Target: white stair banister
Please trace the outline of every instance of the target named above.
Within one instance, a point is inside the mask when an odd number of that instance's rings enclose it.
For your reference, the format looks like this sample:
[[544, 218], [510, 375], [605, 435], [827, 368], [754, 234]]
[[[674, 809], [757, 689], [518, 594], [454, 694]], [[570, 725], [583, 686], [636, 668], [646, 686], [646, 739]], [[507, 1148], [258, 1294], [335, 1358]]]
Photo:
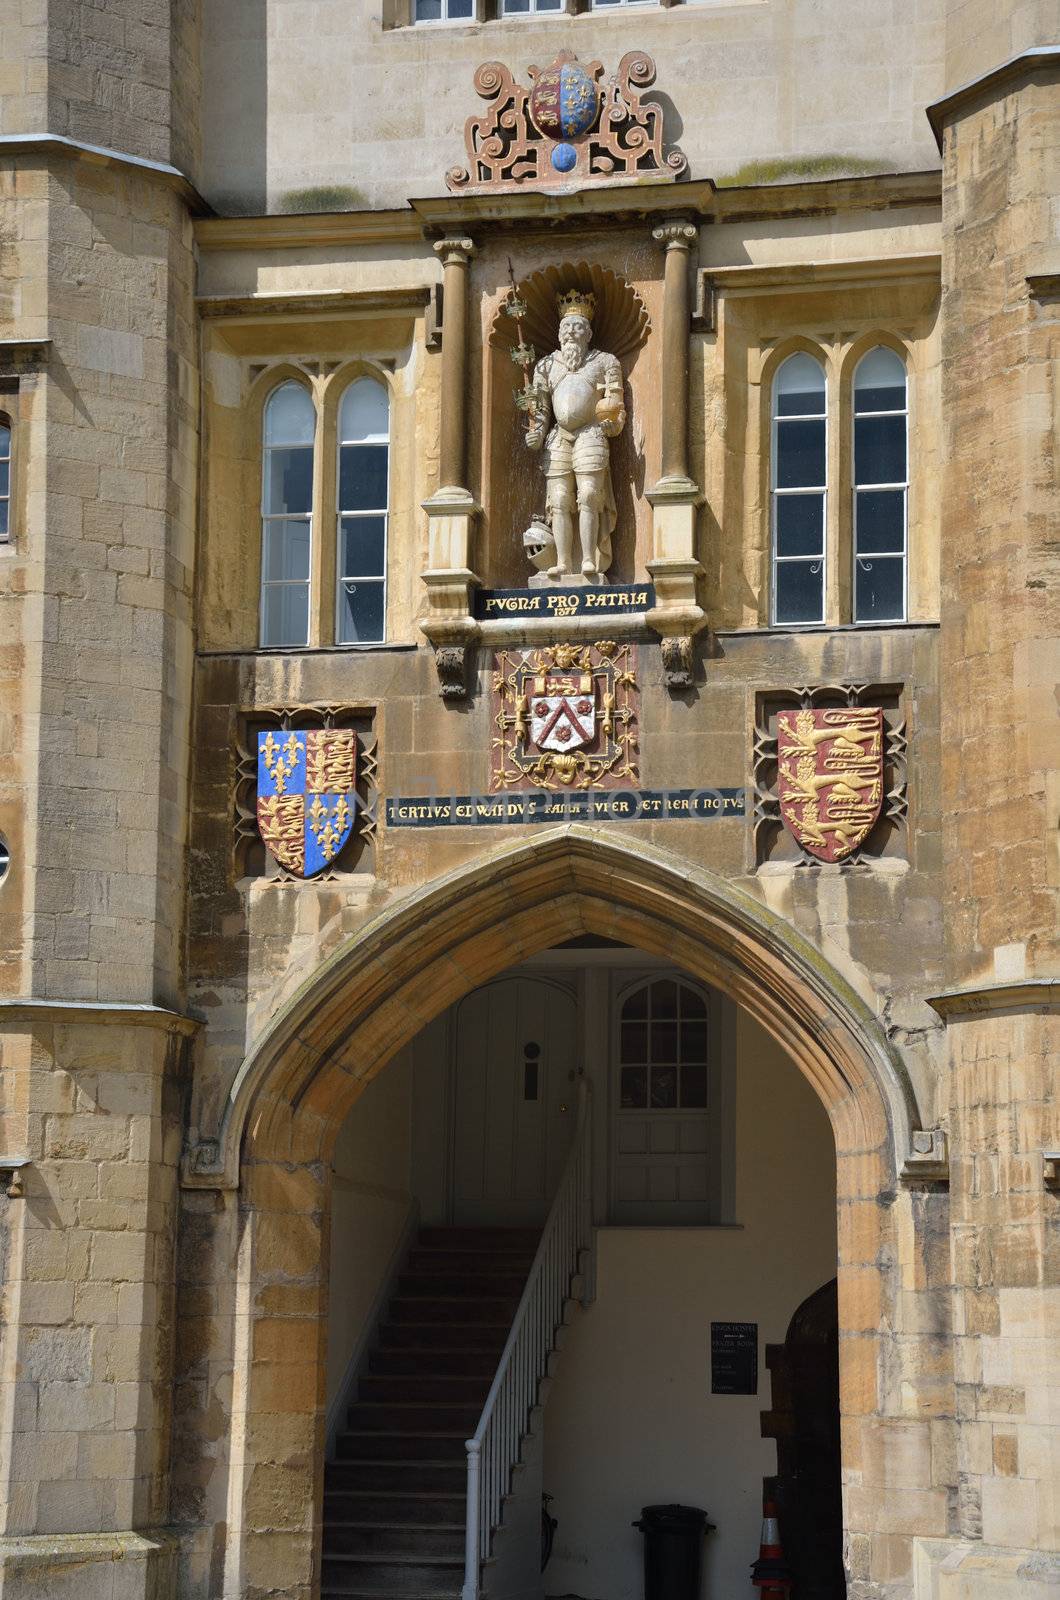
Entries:
[[584, 1075], [578, 1081], [578, 1117], [571, 1147], [498, 1367], [475, 1432], [467, 1442], [467, 1483], [464, 1600], [479, 1600], [481, 1567], [490, 1552], [491, 1541], [538, 1395], [576, 1275], [583, 1274], [582, 1302], [589, 1304], [593, 1279], [592, 1165], [591, 1092]]

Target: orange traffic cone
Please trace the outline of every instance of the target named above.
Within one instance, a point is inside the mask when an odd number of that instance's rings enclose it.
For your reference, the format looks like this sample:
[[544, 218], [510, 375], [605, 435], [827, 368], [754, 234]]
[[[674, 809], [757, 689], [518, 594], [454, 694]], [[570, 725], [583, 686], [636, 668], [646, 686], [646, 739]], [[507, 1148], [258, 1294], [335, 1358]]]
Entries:
[[760, 1589], [763, 1600], [786, 1600], [792, 1589], [792, 1573], [784, 1560], [777, 1517], [777, 1508], [772, 1499], [765, 1497], [763, 1507], [763, 1518], [759, 1558], [752, 1566], [752, 1584]]

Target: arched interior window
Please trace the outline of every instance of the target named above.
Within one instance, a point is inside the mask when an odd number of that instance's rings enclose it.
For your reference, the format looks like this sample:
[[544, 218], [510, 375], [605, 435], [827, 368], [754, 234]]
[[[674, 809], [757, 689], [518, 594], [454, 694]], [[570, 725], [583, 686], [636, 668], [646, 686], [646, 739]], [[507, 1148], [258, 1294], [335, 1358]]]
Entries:
[[907, 604], [907, 539], [908, 443], [907, 378], [904, 363], [894, 351], [881, 345], [867, 353], [858, 364], [853, 384], [854, 438], [854, 620], [861, 623], [905, 619]]
[[306, 646], [309, 636], [309, 599], [315, 408], [309, 392], [293, 380], [279, 385], [266, 402], [263, 421], [262, 570], [260, 634], [263, 647]]
[[10, 507], [11, 479], [11, 454], [12, 432], [10, 421], [6, 415], [0, 413], [0, 542], [9, 541], [11, 528]]
[[661, 977], [639, 985], [623, 1000], [618, 1021], [618, 1083], [614, 1116], [613, 1175], [613, 1221], [623, 1224], [704, 1222], [710, 1220], [717, 1200], [719, 1178], [710, 1074], [711, 1044], [707, 1002], [698, 990], [674, 977]]
[[778, 624], [817, 623], [825, 621], [826, 451], [826, 378], [820, 363], [804, 351], [790, 357], [778, 367], [773, 386], [772, 427], [772, 620]]
[[379, 643], [385, 639], [389, 447], [389, 397], [385, 385], [371, 378], [358, 378], [345, 390], [339, 411], [337, 600], [336, 639], [339, 644]]

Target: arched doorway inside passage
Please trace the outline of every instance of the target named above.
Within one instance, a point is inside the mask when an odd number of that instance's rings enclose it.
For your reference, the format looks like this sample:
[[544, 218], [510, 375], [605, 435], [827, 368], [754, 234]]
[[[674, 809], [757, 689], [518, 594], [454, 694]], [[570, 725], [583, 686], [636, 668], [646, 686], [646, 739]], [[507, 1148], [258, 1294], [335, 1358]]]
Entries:
[[743, 892], [663, 851], [618, 842], [591, 828], [574, 825], [495, 852], [410, 895], [375, 921], [312, 975], [282, 1011], [242, 1067], [224, 1115], [219, 1163], [239, 1185], [239, 1251], [222, 1271], [236, 1276], [235, 1302], [246, 1314], [233, 1318], [231, 1447], [224, 1491], [226, 1570], [237, 1585], [249, 1568], [283, 1558], [290, 1595], [310, 1596], [319, 1542], [325, 1397], [329, 1159], [338, 1131], [362, 1089], [408, 1042], [448, 1006], [537, 951], [586, 935], [611, 939], [662, 959], [732, 999], [778, 1042], [815, 1091], [830, 1119], [836, 1150], [843, 1413], [851, 1424], [880, 1418], [889, 1404], [881, 1338], [897, 1327], [896, 1160], [918, 1118], [903, 1067], [863, 997], [789, 926]]

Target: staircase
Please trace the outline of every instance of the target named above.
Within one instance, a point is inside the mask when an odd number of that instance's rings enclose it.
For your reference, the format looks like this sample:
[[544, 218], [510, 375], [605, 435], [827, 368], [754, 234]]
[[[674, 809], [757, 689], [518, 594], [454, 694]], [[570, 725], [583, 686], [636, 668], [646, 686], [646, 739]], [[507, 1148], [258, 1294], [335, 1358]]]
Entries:
[[465, 1442], [475, 1432], [518, 1306], [541, 1233], [535, 1229], [431, 1227], [422, 1228], [401, 1274], [369, 1364], [325, 1472], [321, 1597], [357, 1596], [364, 1600], [440, 1600], [460, 1593], [465, 1577], [465, 1519], [468, 1470]]

